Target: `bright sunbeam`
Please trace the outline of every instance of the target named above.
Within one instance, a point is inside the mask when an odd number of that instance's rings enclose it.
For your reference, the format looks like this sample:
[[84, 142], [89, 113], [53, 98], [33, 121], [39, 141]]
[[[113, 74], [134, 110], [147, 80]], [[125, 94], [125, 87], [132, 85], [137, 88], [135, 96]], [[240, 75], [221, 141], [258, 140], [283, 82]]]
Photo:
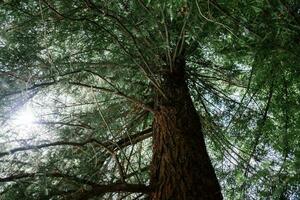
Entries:
[[48, 110], [41, 110], [39, 106], [33, 102], [29, 102], [17, 111], [12, 113], [7, 123], [6, 129], [4, 130], [7, 135], [7, 138], [12, 141], [20, 141], [24, 146], [24, 143], [29, 144], [39, 141], [43, 140], [43, 141], [55, 139], [55, 135], [46, 125], [41, 123], [42, 120], [49, 121], [49, 116], [42, 115], [43, 113], [52, 112]]
[[24, 108], [15, 113], [14, 117], [12, 118], [12, 122], [11, 127], [14, 131], [16, 133], [16, 137], [20, 139], [24, 138], [28, 138], [33, 136], [33, 133], [37, 131], [37, 124], [34, 123], [38, 120], [37, 119], [33, 111], [30, 106], [25, 106]]
[[35, 120], [35, 117], [33, 111], [29, 108], [27, 108], [23, 110], [18, 113], [17, 114], [16, 118], [15, 119], [15, 124], [18, 125], [28, 126], [32, 126]]
[[29, 107], [27, 107], [23, 109], [16, 113], [16, 115], [14, 121], [15, 125], [32, 126], [35, 120], [35, 117], [33, 112], [31, 108]]

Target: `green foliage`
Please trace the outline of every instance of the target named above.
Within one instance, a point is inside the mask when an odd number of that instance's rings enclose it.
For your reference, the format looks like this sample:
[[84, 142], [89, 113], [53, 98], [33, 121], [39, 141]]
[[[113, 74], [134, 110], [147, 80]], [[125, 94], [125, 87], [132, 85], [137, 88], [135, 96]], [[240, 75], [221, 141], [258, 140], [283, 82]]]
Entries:
[[[8, 0], [0, 2], [0, 118], [3, 128], [0, 132], [0, 142], [6, 145], [0, 148], [0, 199], [80, 199], [80, 194], [91, 193], [93, 184], [101, 185], [125, 182], [149, 184], [149, 167], [151, 160], [151, 138], [147, 131], [142, 138], [135, 135], [151, 127], [153, 117], [150, 111], [154, 106], [155, 96], [165, 73], [169, 71], [179, 55], [184, 54], [186, 61], [186, 77], [192, 98], [201, 118], [207, 141], [207, 146], [220, 181], [225, 199], [299, 199], [300, 170], [300, 44], [300, 3], [295, 0], [277, 0], [185, 1], [173, 0], [167, 1], [143, 0], [129, 1], [79, 1], [33, 0], [23, 1]], [[37, 117], [38, 128], [30, 130], [31, 136], [13, 138], [11, 133], [25, 131], [14, 128], [13, 119], [20, 109], [27, 105], [31, 106]], [[94, 199], [133, 198], [144, 199], [145, 195], [113, 192], [109, 194], [100, 193], [89, 197]], [[29, 150], [1, 154], [16, 148], [32, 145], [36, 147]], [[39, 144], [53, 144], [58, 141], [71, 143], [38, 148]]]

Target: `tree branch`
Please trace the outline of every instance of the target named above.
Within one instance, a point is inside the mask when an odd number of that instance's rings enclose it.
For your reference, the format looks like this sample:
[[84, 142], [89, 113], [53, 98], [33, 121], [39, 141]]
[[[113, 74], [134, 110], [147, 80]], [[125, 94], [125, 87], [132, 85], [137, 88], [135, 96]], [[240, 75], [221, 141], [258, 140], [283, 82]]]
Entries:
[[30, 87], [22, 89], [24, 90], [19, 90], [8, 93], [4, 93], [4, 94], [0, 96], [0, 100], [1, 100], [6, 97], [8, 96], [15, 95], [21, 93], [25, 91], [28, 91], [36, 89], [36, 88], [49, 86], [55, 84], [55, 82], [44, 82], [46, 83], [34, 84]]
[[84, 195], [84, 197], [90, 197], [99, 195], [104, 193], [113, 192], [121, 192], [142, 193], [147, 193], [151, 192], [151, 190], [150, 186], [147, 186], [143, 184], [134, 184], [120, 183], [116, 183], [105, 185], [100, 185], [91, 181], [79, 178], [78, 177], [60, 173], [55, 172], [53, 173], [27, 173], [16, 175], [12, 175], [7, 177], [1, 178], [0, 177], [0, 182], [8, 182], [26, 178], [33, 178], [41, 176], [44, 176], [56, 178], [65, 178], [70, 179], [79, 183], [84, 184], [90, 185], [93, 189], [80, 190], [80, 194], [79, 195], [77, 191], [74, 191], [75, 195], [80, 197]]
[[99, 185], [92, 188], [92, 190], [84, 190], [68, 196], [68, 199], [83, 200], [84, 200], [97, 196], [105, 194], [103, 193], [114, 192], [121, 192], [140, 193], [144, 193], [146, 194], [151, 192], [152, 190], [152, 188], [143, 184], [134, 184], [120, 183], [122, 184], [114, 183], [116, 184], [104, 185]]
[[15, 175], [8, 176], [3, 178], [0, 178], [0, 182], [8, 182], [15, 181], [20, 179], [29, 178], [33, 178], [41, 176], [44, 176], [58, 178], [65, 178], [70, 179], [79, 183], [83, 184], [87, 184], [93, 186], [98, 186], [97, 184], [91, 181], [76, 177], [71, 175], [59, 173], [58, 172], [55, 172], [51, 173], [26, 173]]
[[153, 113], [155, 113], [155, 110], [153, 108], [138, 100], [133, 98], [133, 97], [128, 96], [120, 91], [116, 91], [111, 89], [97, 86], [90, 85], [78, 82], [69, 82], [69, 84], [74, 85], [75, 85], [88, 88], [94, 89], [106, 92], [111, 93], [114, 95], [122, 97], [128, 100], [136, 105], [141, 108], [145, 110], [149, 111]]
[[83, 142], [76, 142], [58, 141], [56, 142], [37, 145], [30, 145], [28, 146], [15, 148], [8, 151], [2, 152], [0, 152], [0, 158], [14, 153], [23, 151], [32, 150], [36, 150], [49, 147], [58, 146], [76, 146], [81, 147], [87, 144], [94, 143], [95, 143], [106, 149], [108, 149], [113, 150], [111, 149], [117, 150], [136, 143], [150, 137], [152, 134], [152, 128], [149, 128], [145, 130], [137, 133], [129, 137], [127, 136], [112, 144], [111, 141], [101, 142], [95, 139], [90, 139]]

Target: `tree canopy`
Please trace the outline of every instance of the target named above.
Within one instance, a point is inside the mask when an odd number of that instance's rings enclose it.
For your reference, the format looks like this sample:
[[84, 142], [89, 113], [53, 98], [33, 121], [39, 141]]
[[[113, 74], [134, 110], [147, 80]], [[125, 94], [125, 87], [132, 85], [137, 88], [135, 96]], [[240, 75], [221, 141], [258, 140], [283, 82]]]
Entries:
[[[300, 186], [300, 49], [300, 2], [296, 0], [210, 0], [206, 1], [162, 0], [130, 0], [107, 1], [78, 0], [74, 1], [36, 0], [19, 1], [15, 0], [5, 0], [0, 3], [0, 149], [0, 199], [8, 200], [21, 199], [145, 199], [151, 191], [150, 182], [150, 171], [152, 152], [153, 113], [155, 113], [157, 95], [166, 96], [163, 86], [166, 74], [173, 72], [179, 56], [183, 55], [185, 59], [185, 79], [194, 105], [200, 117], [207, 149], [222, 189], [224, 199], [300, 199]], [[22, 118], [17, 118], [23, 113], [28, 113]]]

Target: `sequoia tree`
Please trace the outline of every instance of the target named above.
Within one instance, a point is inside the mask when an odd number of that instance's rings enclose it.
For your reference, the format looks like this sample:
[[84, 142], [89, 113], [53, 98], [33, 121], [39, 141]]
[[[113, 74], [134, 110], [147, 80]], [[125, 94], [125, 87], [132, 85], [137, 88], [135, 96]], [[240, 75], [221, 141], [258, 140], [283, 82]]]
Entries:
[[138, 199], [165, 200], [209, 200], [230, 199], [299, 199], [299, 131], [300, 79], [299, 58], [300, 28], [299, 5], [298, 1], [231, 1], [139, 0], [99, 1], [87, 0], [69, 1], [47, 0], [6, 0], [1, 3], [0, 62], [0, 119], [3, 127], [0, 133], [0, 191], [1, 199]]

